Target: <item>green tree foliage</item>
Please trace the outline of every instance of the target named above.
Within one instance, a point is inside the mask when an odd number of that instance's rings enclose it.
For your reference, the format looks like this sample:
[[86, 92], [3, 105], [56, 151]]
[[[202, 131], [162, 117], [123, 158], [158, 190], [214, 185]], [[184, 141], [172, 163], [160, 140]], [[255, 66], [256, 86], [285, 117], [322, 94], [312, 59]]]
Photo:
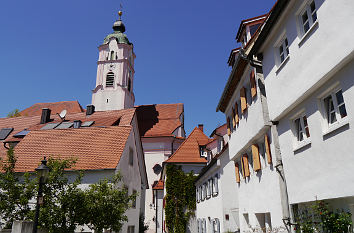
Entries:
[[174, 165], [167, 165], [166, 169], [166, 177], [167, 175], [166, 184], [166, 203], [165, 207], [166, 223], [167, 227], [170, 232], [181, 233], [185, 233], [190, 217], [194, 215], [194, 212], [196, 208], [196, 197], [194, 184], [195, 178], [193, 172], [186, 174], [182, 171], [181, 167]]
[[14, 110], [9, 113], [8, 113], [7, 117], [11, 118], [16, 117], [18, 117], [22, 115], [20, 114], [19, 109], [16, 109]]
[[[118, 173], [110, 179], [101, 180], [99, 183], [90, 185], [87, 189], [83, 190], [79, 187], [83, 177], [83, 172], [64, 171], [72, 168], [75, 164], [75, 160], [62, 160], [49, 158], [47, 166], [51, 169], [48, 180], [43, 188], [44, 204], [41, 206], [39, 218], [40, 227], [45, 228], [51, 233], [64, 233], [73, 232], [79, 225], [86, 225], [93, 229], [98, 233], [103, 232], [103, 229], [109, 229], [119, 232], [123, 223], [127, 218], [124, 214], [127, 209], [131, 207], [131, 203], [136, 199], [136, 194], [128, 195], [127, 190], [121, 187], [120, 189], [122, 176]], [[0, 178], [0, 218], [4, 220], [9, 227], [13, 220], [33, 220], [34, 216], [34, 209], [31, 205], [30, 201], [37, 196], [38, 184], [38, 179], [27, 173], [23, 176], [19, 177], [15, 172], [16, 157], [15, 157], [12, 149], [9, 149], [6, 161], [1, 161]], [[69, 180], [68, 173], [74, 178], [74, 180]]]
[[132, 202], [136, 200], [136, 194], [128, 195], [128, 190], [124, 188], [119, 190], [118, 185], [121, 181], [121, 176], [118, 172], [112, 179], [106, 179], [102, 180], [97, 184], [92, 184], [89, 189], [85, 191], [85, 210], [86, 214], [85, 216], [86, 224], [92, 229], [96, 232], [103, 232], [103, 229], [109, 229], [114, 231], [119, 232], [122, 226], [123, 222], [128, 220], [124, 214], [126, 210], [132, 206]]
[[310, 233], [316, 232], [333, 233], [347, 233], [352, 232], [351, 229], [352, 222], [351, 219], [351, 214], [342, 210], [338, 210], [334, 211], [330, 208], [329, 204], [323, 201], [316, 201], [310, 208], [303, 210], [296, 218], [299, 227], [295, 227], [297, 232]]
[[0, 160], [0, 190], [2, 190], [0, 193], [0, 219], [2, 219], [7, 223], [5, 227], [9, 228], [14, 220], [27, 220], [31, 214], [31, 210], [29, 202], [34, 196], [34, 190], [36, 186], [37, 181], [30, 179], [30, 175], [26, 172], [20, 179], [14, 172], [16, 161], [12, 147], [7, 152], [7, 158], [4, 160]]
[[47, 183], [43, 188], [44, 203], [41, 207], [40, 212], [39, 223], [50, 232], [62, 233], [69, 232], [73, 232], [77, 226], [84, 223], [85, 205], [81, 204], [85, 197], [85, 193], [78, 186], [81, 182], [83, 174], [82, 172], [75, 172], [76, 178], [73, 182], [69, 182], [68, 176], [64, 173], [65, 169], [69, 169], [75, 165], [75, 160], [71, 159], [67, 160], [61, 160], [49, 158], [48, 161], [48, 166], [50, 169], [49, 175]]

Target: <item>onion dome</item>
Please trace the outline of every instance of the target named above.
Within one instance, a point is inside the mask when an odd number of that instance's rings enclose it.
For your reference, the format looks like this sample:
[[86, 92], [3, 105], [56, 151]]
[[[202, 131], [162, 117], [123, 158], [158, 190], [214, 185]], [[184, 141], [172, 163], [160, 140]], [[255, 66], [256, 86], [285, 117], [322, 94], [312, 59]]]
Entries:
[[108, 44], [111, 39], [116, 39], [118, 44], [127, 44], [131, 45], [133, 43], [130, 43], [126, 35], [125, 33], [124, 35], [125, 30], [125, 26], [121, 19], [122, 14], [122, 10], [118, 12], [119, 16], [119, 19], [116, 21], [114, 23], [112, 29], [113, 27], [114, 32], [106, 36], [104, 40], [104, 44]]

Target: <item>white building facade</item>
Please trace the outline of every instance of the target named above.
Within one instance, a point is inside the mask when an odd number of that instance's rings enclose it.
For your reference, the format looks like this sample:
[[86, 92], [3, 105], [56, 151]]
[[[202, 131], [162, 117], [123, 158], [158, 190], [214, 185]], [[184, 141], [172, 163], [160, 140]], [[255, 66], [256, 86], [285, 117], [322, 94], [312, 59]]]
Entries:
[[333, 209], [340, 209], [351, 213], [354, 222], [354, 179], [352, 175], [354, 156], [351, 149], [351, 144], [354, 137], [353, 124], [354, 104], [353, 100], [354, 96], [354, 45], [352, 41], [354, 30], [350, 27], [345, 30], [342, 26], [354, 21], [354, 2], [349, 0], [337, 1], [311, 0], [301, 1], [279, 1], [262, 30], [251, 54], [254, 57], [262, 58], [263, 71], [267, 95], [270, 119], [277, 122], [277, 129], [279, 136], [280, 151], [283, 159], [289, 202], [295, 215], [302, 207], [316, 200], [323, 200], [329, 203]]

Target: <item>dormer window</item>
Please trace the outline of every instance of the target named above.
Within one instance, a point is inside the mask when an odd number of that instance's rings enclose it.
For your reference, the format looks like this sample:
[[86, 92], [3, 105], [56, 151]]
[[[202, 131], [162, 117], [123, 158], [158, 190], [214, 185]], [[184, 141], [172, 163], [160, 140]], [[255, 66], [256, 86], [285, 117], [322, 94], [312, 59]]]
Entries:
[[109, 72], [106, 77], [106, 87], [113, 87], [114, 81], [114, 73], [110, 72]]

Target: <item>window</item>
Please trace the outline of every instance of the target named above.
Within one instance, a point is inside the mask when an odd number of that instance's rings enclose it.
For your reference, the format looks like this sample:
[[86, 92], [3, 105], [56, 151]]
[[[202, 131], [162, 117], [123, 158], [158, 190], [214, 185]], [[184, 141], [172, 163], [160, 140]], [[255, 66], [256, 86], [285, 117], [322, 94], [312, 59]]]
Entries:
[[114, 60], [114, 51], [111, 51], [110, 56], [110, 60]]
[[196, 191], [196, 200], [198, 204], [200, 202], [199, 195], [199, 189], [197, 186]]
[[202, 201], [203, 201], [203, 198], [202, 195], [203, 197], [202, 192], [202, 187], [200, 186], [198, 187], [199, 191], [199, 200]]
[[227, 133], [229, 137], [231, 134], [231, 122], [229, 117], [227, 117]]
[[204, 191], [205, 192], [203, 185], [200, 186], [201, 197], [201, 201], [204, 201], [205, 199]]
[[246, 89], [247, 88], [243, 87], [240, 90], [240, 96], [241, 108], [241, 112], [244, 113], [245, 113], [245, 112], [247, 109], [247, 104]]
[[347, 115], [346, 109], [342, 92], [342, 90], [340, 89], [327, 95], [323, 100], [325, 115], [328, 125], [331, 125], [337, 122], [341, 121], [341, 119], [345, 118]]
[[128, 90], [130, 93], [131, 89], [131, 79], [129, 77], [128, 82]]
[[306, 115], [304, 115], [300, 117], [295, 119], [293, 125], [294, 123], [294, 128], [295, 136], [298, 142], [301, 142], [306, 139], [310, 137], [309, 129], [307, 121], [307, 119]]
[[128, 226], [127, 231], [127, 233], [135, 233], [135, 226]]
[[[132, 203], [132, 208], [134, 208], [135, 210], [136, 206], [136, 198], [135, 198]], [[135, 190], [133, 190], [133, 195], [136, 195], [137, 193], [137, 191]]]
[[285, 37], [280, 44], [278, 48], [278, 52], [280, 64], [286, 59], [289, 54], [289, 47], [287, 38]]
[[213, 188], [212, 192], [213, 190], [213, 196], [219, 195], [218, 194], [218, 175], [215, 175], [213, 178], [213, 185], [212, 190]]
[[235, 168], [236, 182], [239, 183], [240, 183], [240, 178], [239, 167], [239, 163], [237, 162], [235, 162]]
[[130, 148], [129, 151], [129, 165], [132, 166], [133, 166], [134, 159], [133, 154], [133, 149]]
[[206, 219], [204, 218], [203, 217], [202, 224], [202, 233], [207, 233], [206, 223]]
[[106, 87], [113, 87], [114, 81], [114, 73], [110, 72], [109, 72], [106, 77]]
[[316, 21], [317, 19], [317, 15], [315, 3], [313, 0], [310, 4], [306, 5], [304, 9], [300, 15], [300, 19], [299, 19], [302, 31], [302, 35], [304, 35], [311, 27]]
[[205, 182], [202, 187], [203, 189], [203, 200], [205, 200], [207, 196], [207, 185]]
[[211, 197], [212, 187], [212, 181], [210, 178], [207, 183], [207, 198], [210, 198]]
[[219, 219], [215, 218], [213, 222], [213, 233], [220, 233], [220, 223]]

